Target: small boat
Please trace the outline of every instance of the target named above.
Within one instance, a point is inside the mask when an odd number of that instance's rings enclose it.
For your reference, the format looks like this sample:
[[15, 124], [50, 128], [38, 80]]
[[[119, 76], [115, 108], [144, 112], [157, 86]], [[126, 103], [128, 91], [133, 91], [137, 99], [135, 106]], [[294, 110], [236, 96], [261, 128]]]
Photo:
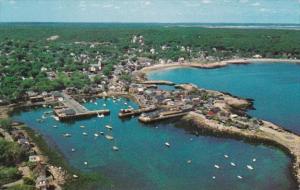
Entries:
[[215, 164], [214, 167], [218, 169], [220, 168], [220, 166]]
[[118, 151], [120, 149], [116, 146], [114, 146], [111, 148], [115, 151]]
[[236, 166], [236, 164], [232, 162], [230, 163], [232, 166]]
[[129, 103], [125, 102], [124, 101], [124, 105], [127, 105]]
[[168, 147], [170, 147], [170, 143], [169, 142], [165, 142], [165, 145]]
[[78, 176], [74, 174], [73, 173], [73, 178], [76, 178], [74, 179], [78, 178]]
[[114, 139], [113, 136], [107, 135], [105, 135], [105, 138], [109, 140], [113, 140]]
[[43, 103], [43, 107], [46, 108], [48, 106], [44, 104]]
[[81, 127], [80, 125], [80, 128], [84, 128], [86, 127], [82, 125]]
[[109, 125], [105, 125], [106, 128], [110, 130], [112, 130], [112, 127]]
[[226, 158], [230, 157], [228, 155], [224, 155], [225, 159]]
[[113, 103], [116, 103], [115, 99], [114, 101], [113, 99]]
[[62, 136], [67, 137], [71, 137], [71, 134], [67, 133], [66, 133]]
[[247, 165], [247, 167], [249, 170], [253, 170], [254, 169], [251, 165]]
[[44, 115], [42, 115], [42, 119], [46, 119], [46, 116]]
[[104, 135], [104, 131], [103, 133], [101, 130], [100, 135]]
[[105, 102], [103, 105], [104, 106], [106, 106]]
[[87, 165], [89, 163], [85, 161], [84, 164], [85, 165]]
[[98, 114], [97, 117], [102, 118], [104, 117], [104, 114]]
[[212, 179], [216, 179], [216, 177], [214, 176], [212, 176]]
[[56, 124], [55, 126], [54, 124], [53, 128], [57, 128]]
[[190, 164], [192, 163], [192, 160], [187, 160], [187, 163]]
[[238, 174], [237, 178], [242, 179], [243, 177], [239, 175]]
[[98, 103], [96, 102], [93, 103], [96, 105], [98, 105]]
[[96, 137], [100, 136], [96, 133], [93, 135]]
[[75, 152], [75, 149], [73, 148], [70, 150], [73, 152]]
[[85, 136], [87, 136], [87, 133], [85, 132], [81, 133]]
[[252, 161], [255, 162], [256, 162], [256, 158], [253, 158]]
[[59, 117], [55, 116], [52, 117], [57, 121], [59, 121]]

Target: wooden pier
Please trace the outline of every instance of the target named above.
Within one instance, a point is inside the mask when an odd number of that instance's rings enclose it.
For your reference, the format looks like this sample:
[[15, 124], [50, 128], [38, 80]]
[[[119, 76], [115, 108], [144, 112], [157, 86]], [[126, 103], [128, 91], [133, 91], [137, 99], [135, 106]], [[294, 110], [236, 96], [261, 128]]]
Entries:
[[151, 106], [147, 108], [142, 108], [134, 110], [135, 109], [122, 109], [119, 113], [119, 117], [122, 118], [133, 116], [140, 115], [140, 114], [149, 112], [154, 111], [157, 109], [155, 106]]
[[61, 98], [63, 99], [59, 102], [63, 105], [62, 106], [58, 106], [54, 108], [54, 112], [58, 117], [60, 121], [75, 119], [85, 118], [92, 117], [98, 115], [102, 115], [100, 114], [106, 115], [110, 113], [110, 110], [107, 109], [103, 110], [93, 110], [91, 111], [86, 108], [75, 100], [70, 96], [64, 93], [61, 93]]

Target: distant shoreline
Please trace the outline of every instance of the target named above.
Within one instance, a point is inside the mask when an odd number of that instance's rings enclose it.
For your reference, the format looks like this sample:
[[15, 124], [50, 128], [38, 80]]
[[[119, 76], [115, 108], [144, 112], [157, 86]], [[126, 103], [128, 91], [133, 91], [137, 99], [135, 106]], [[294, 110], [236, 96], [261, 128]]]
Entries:
[[217, 62], [208, 63], [198, 62], [187, 62], [181, 63], [175, 62], [177, 63], [163, 64], [158, 64], [148, 67], [146, 67], [139, 71], [145, 74], [146, 74], [152, 71], [163, 69], [171, 69], [178, 68], [187, 67], [206, 69], [210, 69], [224, 67], [233, 64], [243, 64], [262, 63], [268, 63], [272, 64], [277, 63], [287, 63], [300, 64], [300, 60], [298, 59], [282, 59], [262, 58], [257, 58], [259, 59], [251, 58], [246, 58], [244, 59], [235, 59]]

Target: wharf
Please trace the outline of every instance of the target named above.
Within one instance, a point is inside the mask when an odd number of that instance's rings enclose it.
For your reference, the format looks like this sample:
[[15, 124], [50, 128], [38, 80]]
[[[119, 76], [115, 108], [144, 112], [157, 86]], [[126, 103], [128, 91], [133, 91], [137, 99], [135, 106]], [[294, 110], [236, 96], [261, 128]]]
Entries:
[[86, 108], [79, 103], [70, 96], [64, 93], [61, 93], [62, 101], [59, 102], [63, 105], [62, 106], [58, 106], [54, 108], [54, 114], [58, 116], [59, 120], [66, 120], [84, 118], [91, 117], [102, 114], [105, 115], [109, 114], [110, 112], [111, 111], [107, 109], [101, 110], [95, 110], [91, 111]]
[[119, 113], [119, 117], [121, 118], [133, 116], [140, 115], [140, 114], [149, 112], [154, 111], [157, 109], [155, 106], [151, 106], [147, 108], [142, 108], [134, 110], [135, 109], [122, 109]]
[[168, 112], [163, 112], [157, 116], [156, 117], [142, 116], [139, 117], [139, 121], [143, 123], [149, 123], [163, 120], [168, 119], [184, 116], [188, 114], [190, 112], [188, 111], [175, 111], [177, 112], [168, 113], [170, 112], [166, 113]]

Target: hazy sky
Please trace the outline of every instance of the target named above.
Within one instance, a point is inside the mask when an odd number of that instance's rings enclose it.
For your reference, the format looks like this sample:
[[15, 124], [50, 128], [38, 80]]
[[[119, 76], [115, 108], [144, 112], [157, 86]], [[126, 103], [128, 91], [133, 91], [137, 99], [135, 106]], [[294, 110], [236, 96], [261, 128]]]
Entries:
[[300, 0], [0, 0], [0, 22], [228, 22], [251, 23], [300, 23]]

